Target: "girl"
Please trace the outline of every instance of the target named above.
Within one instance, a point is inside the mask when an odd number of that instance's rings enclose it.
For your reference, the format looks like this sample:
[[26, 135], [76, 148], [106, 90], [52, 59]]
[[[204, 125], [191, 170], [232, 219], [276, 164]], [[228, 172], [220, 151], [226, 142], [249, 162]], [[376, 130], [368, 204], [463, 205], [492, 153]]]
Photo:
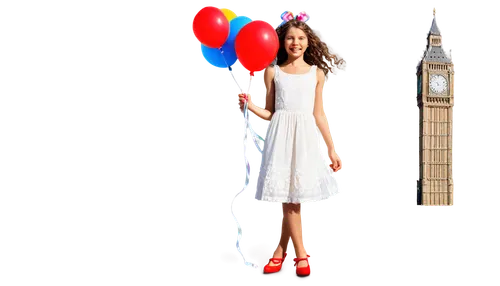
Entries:
[[[286, 250], [291, 236], [296, 256], [295, 261], [297, 275], [306, 276], [310, 274], [307, 252], [303, 246], [300, 207], [303, 202], [323, 200], [337, 193], [337, 185], [332, 173], [341, 169], [342, 165], [340, 158], [335, 151], [328, 124], [323, 108], [322, 93], [325, 77], [329, 71], [333, 72], [323, 58], [327, 59], [332, 65], [343, 66], [344, 61], [329, 53], [327, 45], [319, 39], [307, 24], [296, 19], [292, 19], [276, 28], [280, 44], [276, 64], [266, 68], [264, 78], [267, 91], [266, 96], [266, 107], [263, 109], [253, 104], [249, 94], [239, 94], [240, 108], [243, 112], [244, 102], [248, 101], [248, 109], [264, 120], [270, 120], [263, 151], [262, 161], [257, 186], [256, 199], [265, 201], [282, 202], [283, 214], [281, 239], [272, 257], [264, 268], [264, 273], [271, 273], [279, 271], [286, 256]], [[328, 155], [332, 163], [329, 168], [320, 154], [319, 136], [316, 129], [319, 129], [328, 148]]]

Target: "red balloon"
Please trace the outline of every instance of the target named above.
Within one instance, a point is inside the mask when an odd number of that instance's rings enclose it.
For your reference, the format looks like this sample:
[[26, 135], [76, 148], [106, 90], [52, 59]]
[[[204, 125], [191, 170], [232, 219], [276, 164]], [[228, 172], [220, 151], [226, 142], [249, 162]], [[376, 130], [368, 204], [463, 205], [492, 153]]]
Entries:
[[229, 35], [229, 23], [227, 19], [221, 10], [215, 7], [208, 6], [200, 10], [195, 17], [193, 21], [193, 30], [195, 35], [200, 42], [204, 45], [211, 48], [220, 48], [226, 41]]
[[275, 59], [279, 48], [279, 40], [276, 32], [272, 26], [265, 22], [257, 20], [249, 23], [242, 28], [237, 35], [235, 41], [235, 49], [238, 59], [243, 66], [251, 72], [263, 70], [265, 68]]

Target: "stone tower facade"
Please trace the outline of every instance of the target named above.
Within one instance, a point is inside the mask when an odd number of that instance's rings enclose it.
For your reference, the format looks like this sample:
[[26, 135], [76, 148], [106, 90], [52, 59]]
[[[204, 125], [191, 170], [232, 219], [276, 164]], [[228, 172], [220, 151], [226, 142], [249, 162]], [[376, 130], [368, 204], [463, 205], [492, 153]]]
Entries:
[[421, 207], [428, 208], [445, 206], [451, 208], [455, 207], [456, 196], [455, 191], [454, 154], [454, 144], [453, 140], [455, 119], [455, 64], [445, 49], [443, 43], [443, 36], [439, 28], [437, 11], [434, 11], [429, 29], [426, 35], [426, 45], [424, 55], [419, 61], [415, 70], [417, 86], [416, 104], [417, 112], [417, 199]]

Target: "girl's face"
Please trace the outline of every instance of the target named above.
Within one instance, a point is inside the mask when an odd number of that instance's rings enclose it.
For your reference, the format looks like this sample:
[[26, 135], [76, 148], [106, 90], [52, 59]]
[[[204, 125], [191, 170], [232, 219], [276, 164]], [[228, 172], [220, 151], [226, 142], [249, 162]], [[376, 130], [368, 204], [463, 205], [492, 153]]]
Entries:
[[306, 35], [303, 30], [291, 26], [288, 30], [284, 40], [284, 47], [290, 57], [297, 58], [302, 56], [308, 46], [308, 39]]

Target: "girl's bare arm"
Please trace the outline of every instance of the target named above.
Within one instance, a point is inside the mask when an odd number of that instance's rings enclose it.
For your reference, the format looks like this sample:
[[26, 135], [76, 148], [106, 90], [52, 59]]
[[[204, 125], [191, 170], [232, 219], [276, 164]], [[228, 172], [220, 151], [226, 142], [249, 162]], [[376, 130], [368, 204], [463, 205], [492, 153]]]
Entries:
[[266, 101], [265, 110], [257, 106], [252, 102], [250, 106], [247, 108], [251, 111], [262, 119], [270, 121], [275, 111], [275, 105], [274, 107], [275, 99], [275, 94], [274, 75], [275, 71], [273, 66], [268, 66], [265, 71], [264, 75], [264, 79], [266, 88]]
[[323, 106], [322, 93], [325, 80], [325, 74], [321, 69], [317, 69], [317, 75], [318, 81], [315, 93], [315, 100], [314, 109], [313, 113], [315, 118], [316, 124], [318, 127], [327, 146], [329, 151], [335, 151], [333, 141], [331, 136], [327, 119], [324, 110]]

